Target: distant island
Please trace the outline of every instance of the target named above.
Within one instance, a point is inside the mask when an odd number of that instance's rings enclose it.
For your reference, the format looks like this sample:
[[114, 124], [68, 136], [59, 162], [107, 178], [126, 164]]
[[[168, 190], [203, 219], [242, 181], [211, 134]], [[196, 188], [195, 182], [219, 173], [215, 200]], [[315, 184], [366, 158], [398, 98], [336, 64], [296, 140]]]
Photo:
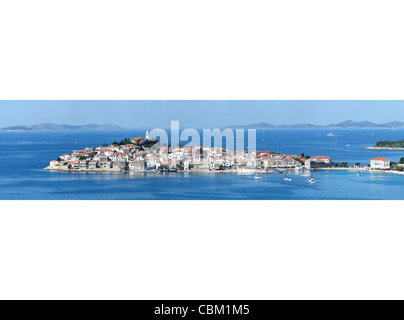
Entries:
[[231, 126], [232, 129], [295, 129], [302, 128], [306, 129], [307, 128], [404, 128], [404, 122], [390, 122], [381, 124], [377, 124], [372, 122], [366, 121], [361, 121], [359, 122], [350, 120], [335, 124], [330, 124], [322, 126], [323, 125], [306, 124], [306, 123], [286, 125], [275, 125], [263, 122], [246, 125]]
[[399, 140], [401, 141], [378, 141], [376, 145], [375, 146], [366, 148], [366, 149], [377, 150], [404, 150], [404, 140]]
[[[263, 122], [245, 125], [236, 125], [227, 127], [231, 129], [302, 129], [325, 128], [392, 128], [390, 129], [399, 128], [404, 128], [404, 122], [391, 122], [380, 124], [373, 123], [368, 121], [360, 121], [360, 122], [349, 120], [337, 124], [319, 125], [309, 124], [305, 123], [284, 125], [275, 125]], [[32, 125], [17, 125], [4, 128], [0, 128], [0, 131], [58, 131], [81, 130], [126, 130], [118, 125], [111, 124], [95, 125], [97, 124], [74, 125], [47, 123]]]
[[0, 129], [2, 131], [58, 131], [81, 130], [125, 130], [121, 127], [116, 125], [111, 124], [95, 125], [97, 124], [75, 125], [68, 125], [64, 124], [60, 125], [51, 123], [43, 123], [45, 124], [31, 125], [22, 125], [12, 126]]

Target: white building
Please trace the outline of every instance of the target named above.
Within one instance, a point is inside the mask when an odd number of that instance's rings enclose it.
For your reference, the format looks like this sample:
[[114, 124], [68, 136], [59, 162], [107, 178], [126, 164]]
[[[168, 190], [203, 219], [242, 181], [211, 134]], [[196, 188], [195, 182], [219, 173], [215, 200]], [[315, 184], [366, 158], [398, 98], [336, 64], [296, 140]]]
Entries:
[[305, 161], [305, 165], [306, 169], [320, 168], [324, 167], [328, 167], [331, 165], [332, 161], [332, 159], [328, 157], [324, 156], [316, 156], [311, 158], [310, 158]]
[[55, 160], [53, 160], [50, 162], [50, 166], [53, 167], [59, 166], [59, 162]]
[[371, 169], [378, 170], [390, 170], [390, 160], [389, 160], [385, 158], [379, 157], [381, 158], [375, 158], [370, 161], [371, 165]]
[[67, 161], [70, 157], [70, 155], [68, 154], [62, 154], [64, 155], [60, 156], [60, 159], [64, 160], [62, 161]]

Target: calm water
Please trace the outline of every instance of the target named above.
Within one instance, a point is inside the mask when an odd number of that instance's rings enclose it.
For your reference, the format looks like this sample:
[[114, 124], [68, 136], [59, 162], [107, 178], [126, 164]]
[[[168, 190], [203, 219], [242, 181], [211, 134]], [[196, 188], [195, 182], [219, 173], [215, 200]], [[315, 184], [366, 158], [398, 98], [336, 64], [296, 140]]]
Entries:
[[[153, 199], [286, 199], [404, 199], [404, 176], [386, 174], [364, 173], [360, 178], [351, 172], [315, 172], [314, 176], [317, 181], [316, 185], [308, 185], [307, 178], [291, 174], [293, 182], [285, 182], [281, 174], [264, 176], [262, 180], [256, 180], [252, 177], [232, 174], [175, 174], [159, 175], [155, 173], [139, 174], [99, 174], [51, 172], [39, 170], [61, 154], [88, 147], [92, 147], [129, 137], [144, 135], [144, 131], [89, 131], [75, 132], [0, 132], [0, 199], [61, 199], [65, 200], [140, 199], [144, 200]], [[371, 158], [383, 156], [397, 162], [404, 155], [404, 151], [375, 151], [362, 149], [375, 144], [379, 140], [404, 140], [404, 130], [368, 129], [338, 129], [332, 130], [336, 137], [325, 136], [331, 130], [315, 129], [304, 130], [257, 130], [257, 149], [291, 154], [324, 155], [332, 157], [334, 161], [360, 162], [368, 165]]]

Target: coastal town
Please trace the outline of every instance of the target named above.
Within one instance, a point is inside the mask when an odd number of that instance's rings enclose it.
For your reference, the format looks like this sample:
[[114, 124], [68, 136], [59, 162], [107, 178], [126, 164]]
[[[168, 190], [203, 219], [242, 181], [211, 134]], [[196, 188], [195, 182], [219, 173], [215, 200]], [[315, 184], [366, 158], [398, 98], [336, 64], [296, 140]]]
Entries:
[[239, 151], [231, 152], [223, 148], [218, 147], [190, 146], [186, 147], [161, 145], [156, 139], [150, 139], [148, 131], [144, 139], [138, 136], [132, 139], [126, 138], [120, 142], [116, 141], [110, 145], [105, 144], [94, 148], [86, 148], [82, 150], [75, 150], [71, 154], [66, 153], [51, 161], [49, 165], [45, 170], [74, 172], [89, 172], [122, 173], [154, 171], [165, 172], [231, 172], [274, 173], [292, 169], [296, 171], [326, 170], [370, 170], [403, 172], [404, 162], [396, 164], [385, 158], [379, 158], [371, 159], [369, 164], [363, 165], [359, 163], [350, 166], [347, 162], [335, 163], [330, 157], [322, 155], [313, 156], [303, 155], [289, 155], [267, 151], [257, 151], [249, 153], [245, 151]]

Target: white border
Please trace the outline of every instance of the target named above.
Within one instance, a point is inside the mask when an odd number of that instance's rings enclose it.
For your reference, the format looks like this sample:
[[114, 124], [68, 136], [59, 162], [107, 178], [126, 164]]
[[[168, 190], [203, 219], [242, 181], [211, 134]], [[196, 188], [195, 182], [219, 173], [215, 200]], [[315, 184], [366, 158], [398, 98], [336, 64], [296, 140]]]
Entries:
[[382, 201], [367, 202], [357, 201], [247, 201], [233, 202], [173, 201], [107, 202], [81, 201], [14, 201], [0, 204], [14, 210], [1, 214], [0, 237], [2, 258], [0, 298], [75, 299], [382, 299], [403, 298], [402, 289], [404, 282], [402, 274], [403, 258], [400, 252], [404, 237], [401, 226], [402, 216], [400, 211], [390, 212], [385, 209], [394, 207], [394, 203]]
[[0, 53], [0, 93], [2, 99], [53, 99], [60, 100], [83, 99], [147, 99], [182, 99], [186, 100], [217, 99], [253, 100], [284, 99], [348, 99], [403, 99], [404, 44], [401, 40], [403, 27], [403, 2], [398, 0], [387, 0], [382, 3], [375, 0], [342, 0], [338, 1], [310, 0], [269, 1], [265, 0], [206, 0], [202, 3], [188, 0], [162, 0], [146, 1], [118, 0], [113, 2], [105, 0], [72, 0], [67, 4], [52, 0], [22, 1], [0, 1], [0, 38], [2, 46]]

